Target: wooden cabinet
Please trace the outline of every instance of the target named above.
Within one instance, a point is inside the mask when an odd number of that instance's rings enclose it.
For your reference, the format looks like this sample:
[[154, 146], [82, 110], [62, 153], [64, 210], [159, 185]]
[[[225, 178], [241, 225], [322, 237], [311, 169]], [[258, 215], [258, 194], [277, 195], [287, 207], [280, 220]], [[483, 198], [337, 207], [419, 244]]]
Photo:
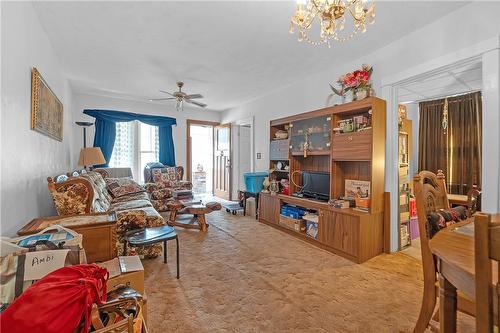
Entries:
[[[260, 194], [259, 216], [261, 221], [310, 243], [359, 263], [363, 262], [381, 253], [383, 247], [384, 233], [390, 234], [390, 230], [384, 230], [384, 214], [385, 204], [384, 185], [385, 165], [386, 101], [375, 97], [370, 97], [360, 100], [270, 121], [271, 158], [269, 162], [270, 178], [281, 182], [279, 194], [272, 196], [268, 194]], [[307, 199], [308, 194], [303, 191], [302, 175], [304, 171], [329, 174], [329, 199], [337, 199], [346, 196], [345, 182], [361, 181], [369, 184], [370, 206], [344, 209], [336, 208], [324, 201]], [[317, 213], [318, 217], [309, 217], [311, 221], [318, 221], [318, 235], [312, 232], [309, 236], [286, 229], [279, 224], [281, 206], [286, 204], [293, 205], [307, 209], [312, 214]], [[276, 137], [277, 132], [287, 132], [289, 143], [288, 157], [283, 150], [281, 155], [276, 155], [277, 148]], [[350, 121], [357, 125], [353, 126], [353, 132], [339, 133], [342, 124]], [[278, 168], [276, 158], [282, 159]]]
[[372, 156], [372, 130], [367, 130], [365, 131], [339, 134], [333, 136], [332, 156], [333, 160], [342, 161], [367, 160], [371, 160]]
[[279, 224], [280, 202], [277, 196], [262, 194], [259, 197], [259, 220], [264, 221], [270, 223]]
[[347, 215], [326, 210], [319, 210], [319, 242], [356, 257], [358, 253], [359, 217]]

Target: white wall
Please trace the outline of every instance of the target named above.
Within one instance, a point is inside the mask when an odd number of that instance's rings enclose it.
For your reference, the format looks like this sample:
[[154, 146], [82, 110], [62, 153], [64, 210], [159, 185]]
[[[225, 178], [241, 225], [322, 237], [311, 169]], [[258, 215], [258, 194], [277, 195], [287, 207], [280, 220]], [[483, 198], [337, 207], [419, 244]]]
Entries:
[[407, 109], [407, 113], [408, 119], [412, 120], [412, 159], [410, 165], [410, 175], [413, 177], [418, 171], [418, 166], [419, 144], [419, 103], [410, 103], [406, 105]]
[[[303, 79], [297, 83], [287, 86], [282, 89], [223, 113], [222, 122], [227, 122], [251, 116], [255, 116], [255, 154], [262, 153], [262, 159], [256, 161], [255, 170], [267, 170], [269, 154], [269, 120], [324, 107], [327, 96], [330, 92], [327, 84], [335, 82], [339, 75], [357, 68], [363, 63], [368, 63], [374, 67], [373, 83], [376, 91], [382, 93], [381, 83], [382, 79], [395, 76], [409, 69], [470, 47], [483, 41], [500, 36], [500, 22], [497, 17], [500, 10], [500, 2], [473, 2], [426, 26], [384, 47], [369, 54], [353, 55], [354, 62], [341, 64], [335, 62], [335, 47], [343, 47], [335, 45], [330, 49], [325, 48], [324, 52], [332, 52], [332, 62], [330, 68], [325, 67], [325, 71]], [[390, 123], [397, 132], [397, 109], [387, 110], [393, 113], [392, 117], [388, 116], [388, 121], [395, 120], [394, 124]], [[391, 233], [392, 244], [395, 251], [397, 238], [397, 229], [393, 227]], [[393, 147], [397, 145], [397, 141], [388, 134], [387, 141], [387, 147]], [[390, 165], [394, 164], [390, 158], [392, 154], [388, 151], [386, 157], [386, 169], [391, 171]], [[386, 191], [393, 187], [388, 181], [390, 175], [386, 173]], [[498, 174], [497, 163], [493, 165], [493, 170], [489, 170]], [[493, 108], [487, 112], [498, 113], [498, 109]], [[498, 193], [499, 176], [495, 180]], [[384, 36], [375, 36], [372, 38], [384, 38]], [[498, 83], [495, 87], [498, 95]], [[488, 131], [487, 126], [482, 132]], [[495, 121], [494, 126], [499, 126]]]
[[[1, 195], [0, 234], [6, 236], [13, 236], [18, 229], [35, 217], [53, 215], [55, 211], [47, 186], [47, 177], [70, 170], [74, 164], [72, 122], [72, 91], [59, 66], [59, 62], [30, 2], [1, 2], [1, 9], [1, 125]], [[64, 107], [64, 131], [62, 143], [31, 129], [31, 67], [36, 67], [40, 72], [50, 87], [62, 102]]]
[[[186, 120], [191, 119], [213, 121], [220, 122], [221, 113], [197, 108], [192, 108], [184, 106], [184, 110], [177, 112], [173, 104], [156, 104], [138, 101], [83, 94], [75, 94], [74, 99], [74, 121], [94, 121], [95, 119], [82, 113], [84, 109], [103, 109], [153, 115], [172, 117], [177, 119], [177, 125], [173, 127], [173, 136], [175, 151], [176, 164], [186, 167]], [[75, 158], [76, 158], [82, 146], [82, 128], [76, 128], [74, 144]], [[92, 146], [94, 137], [94, 125], [87, 132], [87, 146]]]

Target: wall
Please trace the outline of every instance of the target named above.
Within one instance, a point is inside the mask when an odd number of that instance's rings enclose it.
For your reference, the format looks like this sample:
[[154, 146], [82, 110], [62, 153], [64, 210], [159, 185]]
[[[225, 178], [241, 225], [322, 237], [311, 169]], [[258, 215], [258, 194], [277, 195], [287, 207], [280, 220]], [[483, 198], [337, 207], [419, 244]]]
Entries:
[[418, 172], [418, 165], [419, 143], [419, 107], [418, 103], [410, 103], [406, 105], [407, 109], [407, 113], [408, 119], [412, 120], [412, 160], [410, 164], [410, 174], [412, 176]]
[[[173, 104], [155, 104], [138, 101], [83, 94], [76, 94], [74, 98], [75, 99], [74, 108], [74, 121], [94, 121], [95, 119], [82, 113], [84, 109], [104, 109], [162, 116], [172, 117], [177, 119], [177, 126], [173, 126], [173, 137], [175, 149], [176, 164], [186, 167], [186, 120], [191, 119], [213, 121], [220, 122], [221, 113], [197, 108], [190, 108], [185, 106], [183, 111], [177, 112]], [[75, 126], [75, 139], [73, 144], [76, 158], [82, 146], [82, 129]], [[94, 135], [94, 128], [92, 125], [87, 133], [87, 146], [92, 146]]]
[[[0, 179], [1, 194], [0, 235], [13, 236], [18, 229], [35, 217], [53, 215], [55, 211], [48, 191], [46, 178], [70, 170], [75, 162], [73, 151], [72, 122], [72, 91], [59, 66], [59, 62], [30, 2], [1, 2], [1, 97], [1, 174]], [[31, 70], [33, 66], [38, 69], [48, 84], [64, 105], [64, 132], [62, 143], [30, 129], [31, 119]]]
[[[353, 55], [354, 62], [339, 64], [333, 61], [330, 68], [325, 67], [325, 71], [303, 78], [300, 82], [289, 85], [260, 98], [223, 113], [222, 122], [229, 122], [251, 116], [255, 116], [255, 154], [262, 153], [262, 159], [256, 159], [255, 170], [264, 170], [268, 168], [269, 148], [269, 120], [325, 107], [329, 92], [328, 83], [334, 83], [341, 74], [359, 67], [363, 63], [371, 64], [374, 68], [373, 85], [376, 91], [382, 93], [382, 80], [407, 72], [420, 66], [462, 50], [468, 49], [481, 42], [500, 37], [500, 22], [497, 18], [497, 14], [500, 10], [500, 2], [473, 2], [414, 32], [382, 48], [367, 54]], [[393, 188], [392, 177], [392, 147], [397, 147], [397, 142], [388, 131], [386, 161], [386, 190]], [[494, 180], [495, 188], [488, 192], [497, 202], [500, 180], [498, 176], [498, 151], [495, 152], [496, 163], [484, 163], [483, 174], [497, 174]], [[489, 109], [483, 108], [492, 117], [492, 127], [498, 128], [498, 108], [498, 96]], [[397, 130], [397, 108], [389, 110], [392, 114], [388, 118], [388, 125]], [[393, 227], [391, 230], [392, 250], [397, 248], [397, 229]], [[498, 79], [491, 85], [499, 96]], [[391, 208], [391, 220], [394, 226], [395, 220], [395, 207]], [[334, 58], [336, 44], [331, 50], [325, 48], [324, 52], [331, 52]], [[483, 131], [483, 136], [488, 137], [487, 126]], [[498, 60], [492, 56], [492, 63]], [[498, 69], [491, 75], [498, 75]], [[491, 96], [495, 95], [492, 90]]]

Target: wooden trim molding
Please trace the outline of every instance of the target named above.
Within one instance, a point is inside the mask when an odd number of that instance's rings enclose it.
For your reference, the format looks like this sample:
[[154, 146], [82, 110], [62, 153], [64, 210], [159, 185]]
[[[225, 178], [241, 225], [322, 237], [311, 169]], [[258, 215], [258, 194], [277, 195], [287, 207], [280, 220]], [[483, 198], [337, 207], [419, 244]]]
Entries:
[[190, 130], [190, 126], [193, 125], [201, 125], [216, 126], [220, 124], [219, 122], [191, 119], [187, 119], [186, 122], [186, 155], [186, 177], [187, 181], [192, 181], [191, 176], [192, 172], [191, 167], [192, 169], [191, 162], [191, 149]]

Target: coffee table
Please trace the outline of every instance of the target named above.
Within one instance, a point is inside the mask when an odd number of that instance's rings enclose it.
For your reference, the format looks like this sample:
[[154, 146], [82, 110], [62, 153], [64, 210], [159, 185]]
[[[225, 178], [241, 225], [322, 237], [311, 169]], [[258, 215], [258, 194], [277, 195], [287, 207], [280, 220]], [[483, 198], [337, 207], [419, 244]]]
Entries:
[[[214, 211], [221, 209], [221, 204], [217, 202], [209, 202], [205, 204], [184, 205], [181, 201], [172, 201], [167, 204], [170, 211], [170, 217], [168, 223], [171, 226], [177, 226], [185, 228], [193, 228], [198, 229], [202, 231], [207, 231], [209, 225], [206, 221], [205, 215]], [[182, 221], [178, 220], [178, 215], [182, 215], [185, 214], [190, 214], [194, 217], [186, 221]]]
[[127, 251], [127, 243], [133, 246], [143, 246], [152, 245], [163, 241], [164, 259], [164, 263], [167, 263], [167, 241], [175, 239], [176, 241], [176, 253], [177, 275], [177, 279], [179, 279], [180, 272], [179, 251], [179, 240], [174, 228], [170, 226], [162, 226], [158, 227], [153, 227], [130, 231], [125, 234], [124, 241], [124, 249], [123, 255], [126, 255]]

